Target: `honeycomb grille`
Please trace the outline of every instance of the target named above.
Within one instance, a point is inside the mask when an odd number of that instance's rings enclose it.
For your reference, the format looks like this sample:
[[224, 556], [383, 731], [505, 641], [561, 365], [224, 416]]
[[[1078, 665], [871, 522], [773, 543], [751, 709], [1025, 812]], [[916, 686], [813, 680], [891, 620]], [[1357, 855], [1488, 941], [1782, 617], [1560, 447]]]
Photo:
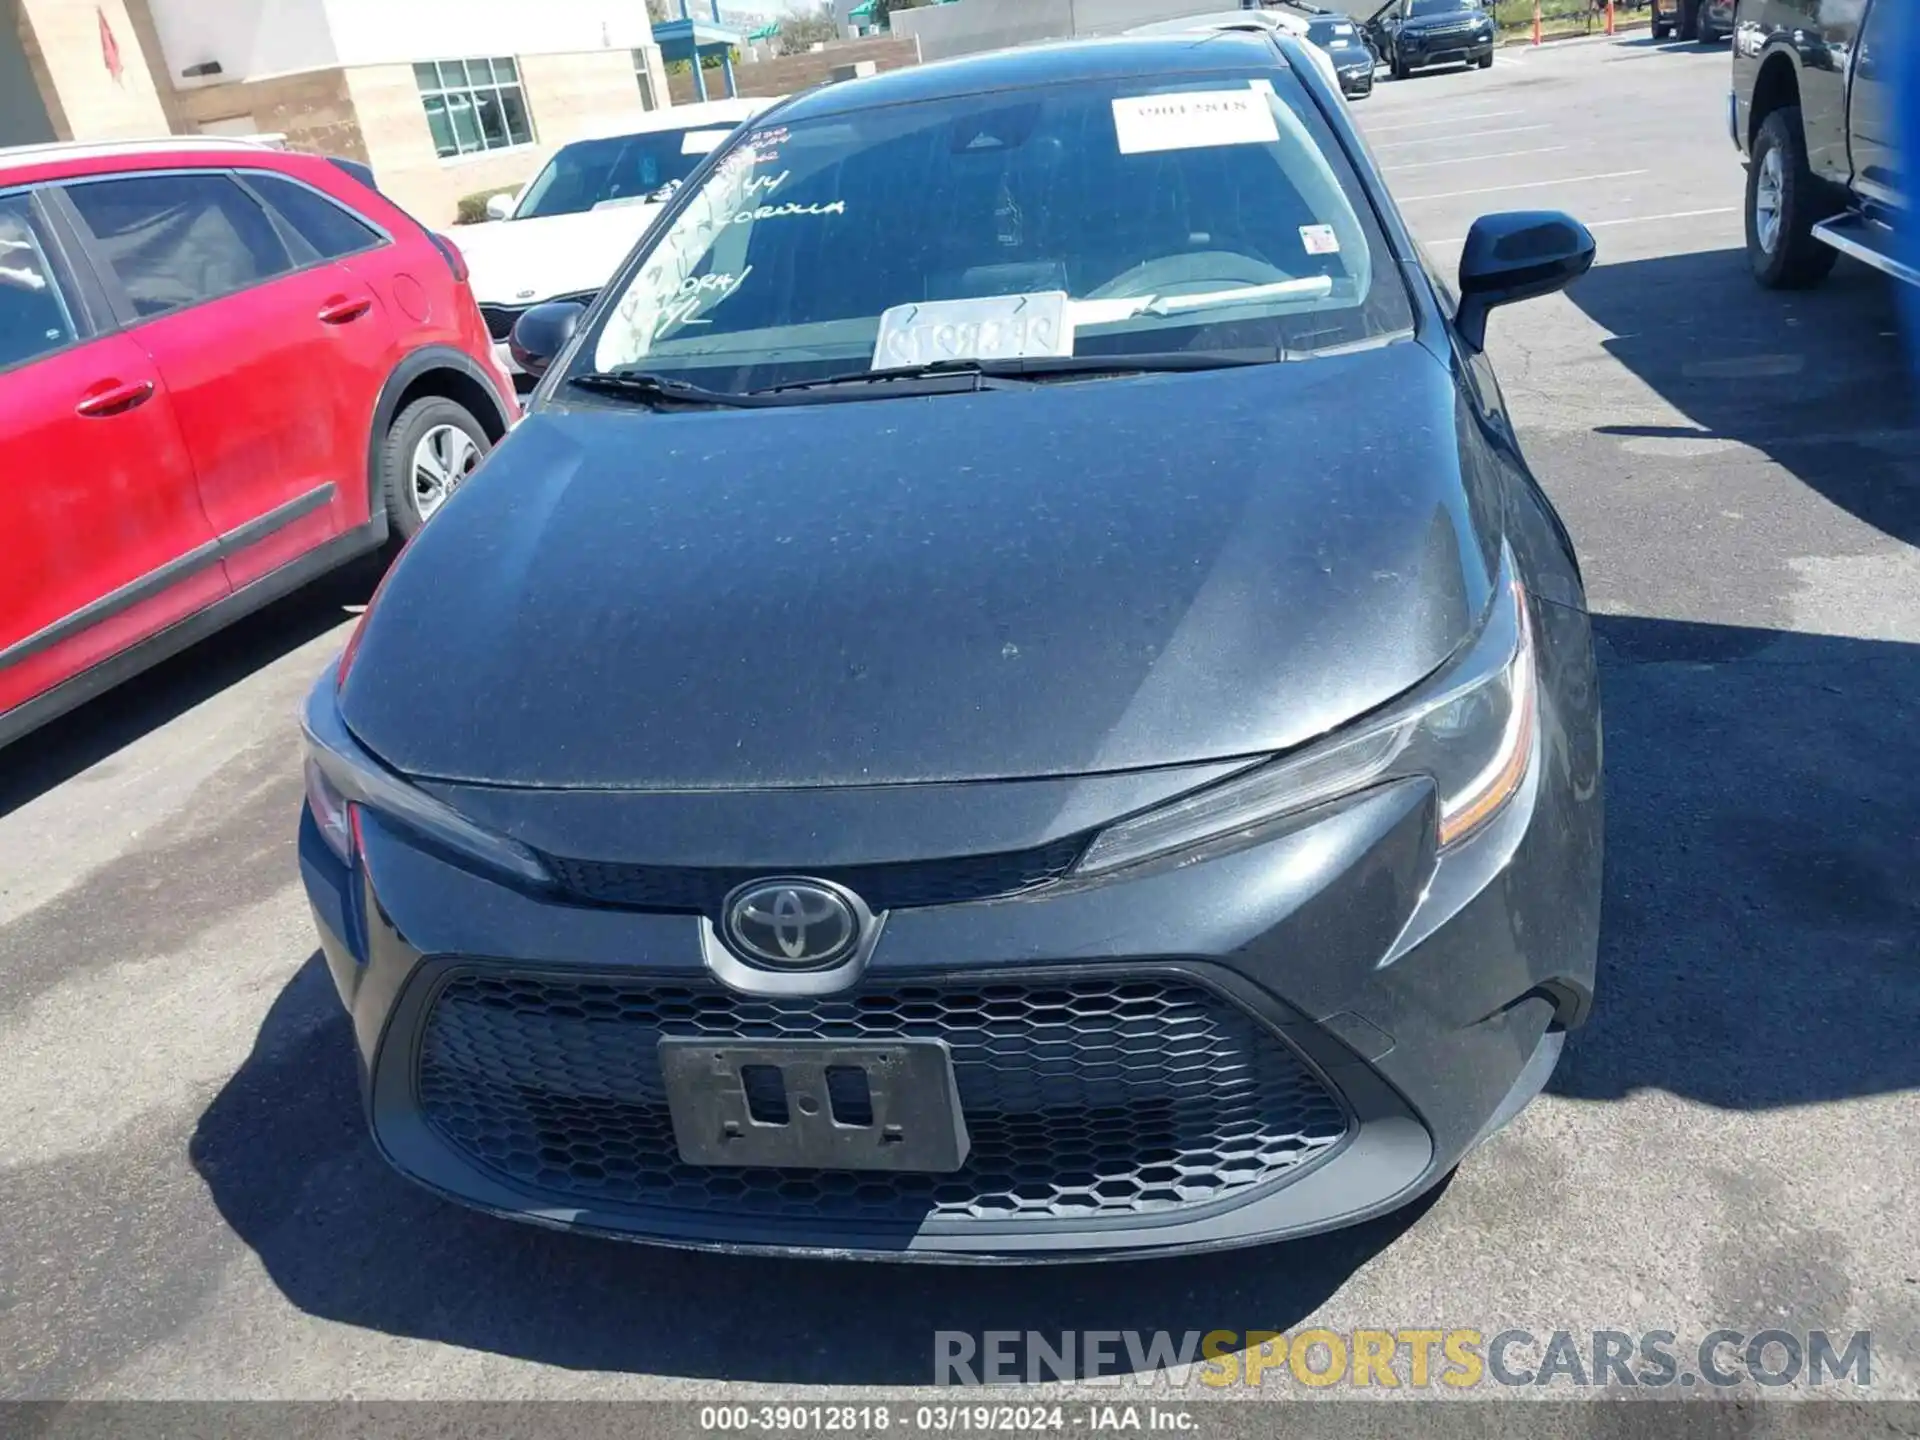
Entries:
[[[858, 895], [874, 911], [952, 904], [1017, 894], [1061, 878], [1074, 866], [1086, 843], [1085, 836], [1075, 836], [1032, 850], [927, 861], [796, 871], [844, 886]], [[646, 866], [546, 857], [548, 866], [563, 887], [579, 897], [598, 903], [640, 909], [717, 915], [724, 897], [739, 885], [767, 877], [769, 870]]]
[[[1176, 978], [1088, 979], [1066, 982], [902, 985], [810, 1000], [762, 999], [714, 989], [614, 980], [497, 975], [464, 971], [443, 987], [428, 1016], [418, 1057], [418, 1099], [427, 1123], [471, 1159], [535, 1190], [579, 1203], [709, 1216], [950, 1227], [1008, 1219], [1117, 1220], [1221, 1201], [1283, 1176], [1336, 1144], [1347, 1130], [1343, 1109], [1288, 1046], [1244, 1009], [1199, 984]], [[693, 1166], [678, 1159], [655, 1042], [662, 1035], [744, 1040], [937, 1038], [947, 1041], [972, 1148], [962, 1170], [946, 1175]]]
[[479, 307], [490, 337], [496, 341], [504, 341], [508, 339], [516, 322], [526, 307], [513, 307], [485, 304]]

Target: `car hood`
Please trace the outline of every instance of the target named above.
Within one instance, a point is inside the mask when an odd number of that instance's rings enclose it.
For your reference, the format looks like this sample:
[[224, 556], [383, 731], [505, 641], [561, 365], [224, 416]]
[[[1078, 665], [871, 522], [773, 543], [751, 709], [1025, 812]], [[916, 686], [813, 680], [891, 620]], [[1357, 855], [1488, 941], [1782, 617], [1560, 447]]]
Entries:
[[1085, 774], [1282, 751], [1376, 707], [1433, 672], [1470, 632], [1490, 593], [1498, 520], [1462, 477], [1482, 470], [1450, 373], [1425, 347], [1404, 341], [1341, 356], [1232, 370], [767, 410], [675, 413], [550, 403], [527, 418], [400, 557], [366, 623], [340, 699], [346, 723], [375, 754], [415, 777], [497, 784], [680, 790], [856, 785]]
[[1456, 11], [1443, 14], [1411, 17], [1404, 21], [1401, 28], [1402, 32], [1418, 34], [1439, 31], [1466, 30], [1478, 24], [1485, 12]]
[[563, 296], [594, 292], [603, 287], [664, 207], [643, 201], [593, 211], [521, 220], [497, 221], [457, 229], [452, 237], [466, 261], [475, 298], [484, 305], [523, 306]]

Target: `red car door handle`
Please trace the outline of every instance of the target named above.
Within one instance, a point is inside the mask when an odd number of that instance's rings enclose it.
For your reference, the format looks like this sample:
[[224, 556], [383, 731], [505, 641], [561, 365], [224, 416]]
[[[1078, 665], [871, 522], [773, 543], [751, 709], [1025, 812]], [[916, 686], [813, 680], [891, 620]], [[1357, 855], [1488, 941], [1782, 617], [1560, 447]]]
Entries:
[[77, 404], [76, 411], [80, 416], [92, 418], [110, 416], [126, 412], [144, 403], [154, 394], [155, 386], [151, 379], [132, 382], [106, 381], [86, 394]]
[[346, 324], [358, 319], [369, 312], [373, 304], [371, 297], [357, 297], [337, 296], [328, 300], [318, 312], [318, 318], [321, 322], [332, 325]]

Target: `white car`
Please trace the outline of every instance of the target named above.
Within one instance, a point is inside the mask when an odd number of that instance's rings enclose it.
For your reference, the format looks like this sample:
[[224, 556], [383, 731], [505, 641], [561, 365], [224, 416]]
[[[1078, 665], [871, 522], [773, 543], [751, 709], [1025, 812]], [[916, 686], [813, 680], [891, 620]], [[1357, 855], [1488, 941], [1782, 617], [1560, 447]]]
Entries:
[[515, 321], [530, 306], [558, 299], [591, 300], [641, 238], [681, 182], [738, 127], [777, 102], [780, 97], [752, 97], [675, 106], [649, 114], [614, 131], [574, 141], [559, 149], [529, 185], [515, 195], [496, 196], [489, 204], [490, 222], [459, 228], [454, 236], [470, 270], [470, 282], [502, 364], [524, 386], [505, 346]]

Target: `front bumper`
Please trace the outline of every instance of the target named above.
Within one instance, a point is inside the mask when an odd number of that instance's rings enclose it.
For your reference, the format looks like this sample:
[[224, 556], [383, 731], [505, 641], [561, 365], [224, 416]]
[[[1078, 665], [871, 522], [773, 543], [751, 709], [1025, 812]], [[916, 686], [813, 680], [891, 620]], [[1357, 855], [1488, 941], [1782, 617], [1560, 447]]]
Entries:
[[[703, 963], [703, 918], [529, 895], [452, 865], [366, 813], [355, 865], [342, 865], [303, 816], [300, 863], [330, 969], [353, 1021], [375, 1143], [401, 1172], [452, 1199], [509, 1217], [669, 1245], [949, 1260], [1084, 1258], [1213, 1248], [1311, 1234], [1397, 1209], [1430, 1187], [1546, 1084], [1566, 1029], [1584, 1020], [1593, 981], [1600, 875], [1597, 718], [1543, 692], [1542, 736], [1523, 790], [1484, 831], [1442, 858], [1435, 855], [1432, 787], [1406, 780], [1296, 819], [1258, 844], [1199, 862], [1091, 884], [1049, 883], [1011, 898], [893, 909], [858, 988], [832, 996], [774, 1001], [731, 993]], [[946, 1039], [975, 1149], [961, 1173], [936, 1180], [815, 1171], [723, 1171], [680, 1164], [661, 1095], [653, 1046], [664, 1033], [722, 1038]]]
[[1403, 34], [1397, 44], [1399, 56], [1411, 68], [1457, 64], [1471, 64], [1493, 55], [1496, 40], [1492, 33], [1424, 37]]

